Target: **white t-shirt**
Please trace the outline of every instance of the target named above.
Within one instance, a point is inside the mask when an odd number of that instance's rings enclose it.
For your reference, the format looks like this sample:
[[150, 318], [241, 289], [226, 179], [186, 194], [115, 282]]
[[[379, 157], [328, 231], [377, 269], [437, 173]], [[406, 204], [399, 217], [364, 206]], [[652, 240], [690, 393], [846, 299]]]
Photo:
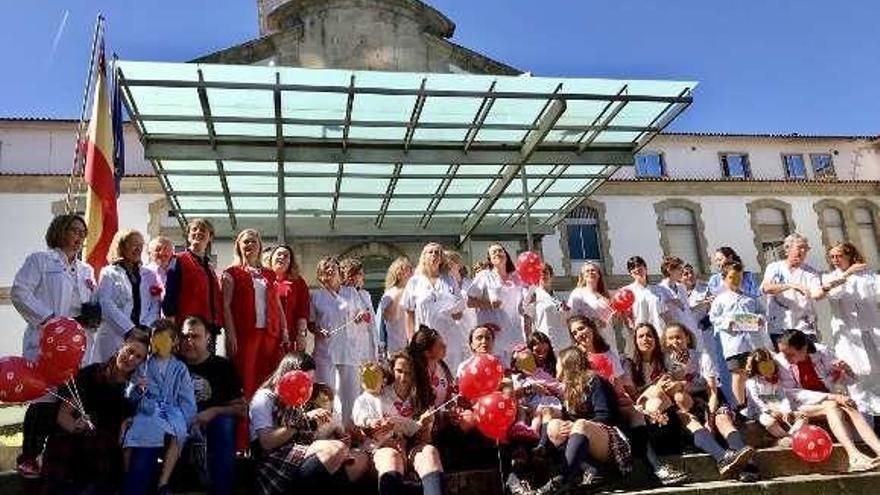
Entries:
[[259, 432], [263, 430], [275, 428], [274, 416], [276, 400], [275, 396], [269, 389], [261, 388], [254, 394], [249, 407], [249, 433], [251, 441], [256, 440]]
[[[790, 289], [773, 296], [768, 295], [767, 312], [767, 326], [770, 334], [779, 334], [788, 329], [797, 329], [807, 334], [817, 334], [816, 313], [813, 301], [808, 295], [803, 295], [794, 290]], [[806, 286], [810, 291], [818, 290], [821, 286], [820, 278], [810, 266], [803, 264], [799, 267], [791, 270], [784, 259], [770, 263], [766, 268], [763, 283], [786, 284], [798, 284]]]

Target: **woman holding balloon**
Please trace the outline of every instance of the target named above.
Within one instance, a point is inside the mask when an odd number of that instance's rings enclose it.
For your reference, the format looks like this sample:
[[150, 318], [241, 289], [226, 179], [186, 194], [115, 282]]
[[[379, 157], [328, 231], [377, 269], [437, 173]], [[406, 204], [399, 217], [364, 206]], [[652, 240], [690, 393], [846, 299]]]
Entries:
[[[45, 324], [55, 317], [84, 317], [84, 308], [97, 306], [91, 303], [95, 295], [96, 285], [92, 267], [78, 258], [88, 233], [86, 224], [82, 217], [72, 214], [55, 216], [45, 234], [46, 250], [29, 254], [16, 274], [10, 292], [10, 299], [16, 310], [27, 323], [23, 339], [22, 356], [29, 361], [35, 361], [39, 353], [39, 345]], [[55, 420], [55, 406], [54, 402], [38, 401], [29, 405], [24, 422], [24, 438], [17, 468], [21, 475], [28, 478], [39, 477], [40, 468], [37, 459], [42, 451], [44, 442]], [[92, 345], [90, 337], [88, 344], [90, 350]]]
[[[499, 327], [500, 331], [495, 340], [495, 354], [503, 362], [510, 362], [512, 348], [515, 344], [523, 342], [531, 331], [529, 318], [524, 318], [524, 304], [529, 294], [527, 284], [523, 281], [507, 251], [502, 245], [496, 243], [488, 246], [487, 259], [491, 267], [476, 274], [472, 284], [467, 291], [468, 305], [476, 309], [478, 325], [493, 323]], [[536, 283], [541, 279], [539, 269], [532, 283]], [[537, 264], [541, 262], [535, 254]]]
[[322, 490], [341, 489], [362, 476], [367, 469], [368, 459], [363, 455], [353, 455], [346, 444], [338, 440], [315, 440], [315, 433], [318, 426], [328, 423], [331, 419], [332, 413], [326, 409], [318, 408], [306, 411], [303, 407], [309, 399], [316, 364], [307, 354], [299, 352], [286, 355], [277, 368], [255, 394], [249, 406], [251, 451], [255, 462], [256, 492], [262, 495], [278, 495], [290, 493], [294, 490], [310, 493], [317, 493]]

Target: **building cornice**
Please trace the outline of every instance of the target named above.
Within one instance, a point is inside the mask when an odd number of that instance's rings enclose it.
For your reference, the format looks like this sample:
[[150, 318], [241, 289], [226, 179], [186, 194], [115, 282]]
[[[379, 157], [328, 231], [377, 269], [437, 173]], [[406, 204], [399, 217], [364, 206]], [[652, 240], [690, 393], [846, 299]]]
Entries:
[[880, 181], [838, 181], [822, 180], [800, 181], [776, 180], [702, 180], [698, 179], [630, 180], [615, 179], [606, 181], [595, 191], [594, 196], [690, 196], [694, 195], [705, 196], [741, 196], [745, 195], [802, 196], [853, 196], [880, 195]]

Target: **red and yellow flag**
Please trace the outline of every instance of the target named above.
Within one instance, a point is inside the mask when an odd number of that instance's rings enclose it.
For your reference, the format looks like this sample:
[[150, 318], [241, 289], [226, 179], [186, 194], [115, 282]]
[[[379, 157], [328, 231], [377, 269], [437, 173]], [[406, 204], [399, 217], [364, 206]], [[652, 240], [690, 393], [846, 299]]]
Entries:
[[93, 110], [89, 124], [86, 146], [86, 160], [84, 178], [87, 188], [85, 217], [88, 229], [88, 235], [83, 246], [83, 259], [92, 266], [97, 276], [102, 267], [107, 264], [107, 256], [112, 238], [118, 229], [117, 200], [117, 191], [113, 165], [114, 149], [114, 137], [103, 52], [101, 48], [99, 56], [97, 81], [95, 86]]

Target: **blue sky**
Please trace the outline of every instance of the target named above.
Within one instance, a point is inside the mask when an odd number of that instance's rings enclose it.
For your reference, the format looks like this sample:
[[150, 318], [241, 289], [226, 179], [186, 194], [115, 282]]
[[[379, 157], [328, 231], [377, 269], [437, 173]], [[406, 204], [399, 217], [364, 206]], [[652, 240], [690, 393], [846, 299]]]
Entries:
[[[880, 1], [870, 0], [553, 0], [435, 0], [430, 2], [458, 25], [453, 41], [537, 75], [696, 79], [701, 82], [694, 105], [672, 126], [675, 130], [733, 132], [787, 132], [880, 135], [880, 39], [877, 34]], [[77, 117], [92, 26], [99, 10], [107, 16], [107, 45], [124, 59], [183, 61], [254, 38], [257, 32], [256, 0], [42, 0], [10, 1], [0, 3], [0, 58], [5, 66], [0, 82], [0, 116]]]

